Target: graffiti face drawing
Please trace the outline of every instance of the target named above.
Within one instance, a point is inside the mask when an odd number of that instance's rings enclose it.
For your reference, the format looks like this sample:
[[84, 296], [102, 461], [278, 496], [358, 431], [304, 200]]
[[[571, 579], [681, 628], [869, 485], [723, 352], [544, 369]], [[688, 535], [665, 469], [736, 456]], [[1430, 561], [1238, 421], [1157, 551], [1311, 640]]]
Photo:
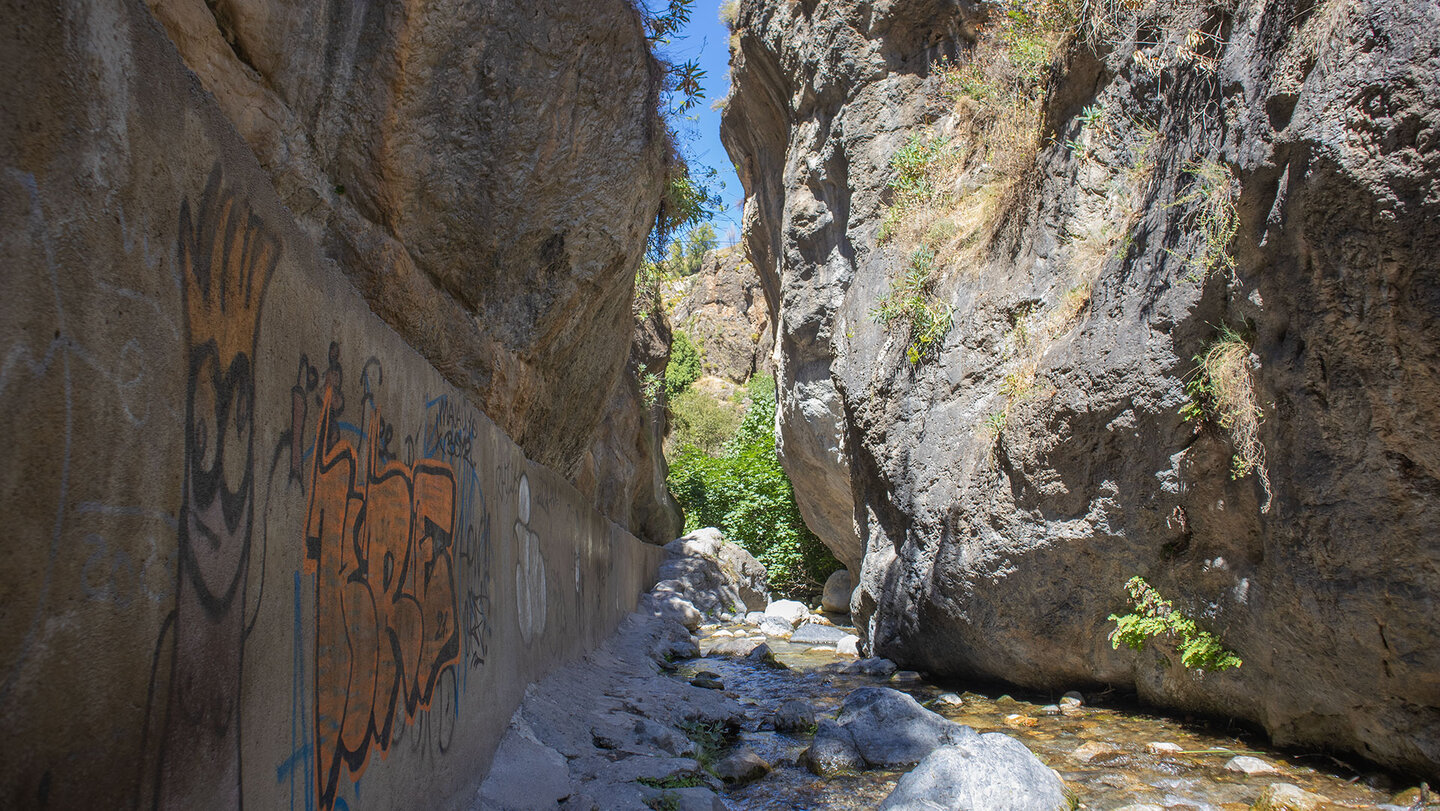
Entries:
[[244, 630], [245, 578], [251, 546], [254, 495], [253, 448], [255, 393], [253, 362], [264, 293], [280, 256], [280, 245], [245, 202], [225, 185], [217, 164], [196, 207], [184, 200], [180, 212], [178, 256], [183, 283], [187, 366], [185, 465], [178, 538], [178, 581], [171, 674], [160, 753], [155, 805], [184, 806], [207, 794], [201, 786], [220, 785], [236, 806], [240, 800], [240, 693]]

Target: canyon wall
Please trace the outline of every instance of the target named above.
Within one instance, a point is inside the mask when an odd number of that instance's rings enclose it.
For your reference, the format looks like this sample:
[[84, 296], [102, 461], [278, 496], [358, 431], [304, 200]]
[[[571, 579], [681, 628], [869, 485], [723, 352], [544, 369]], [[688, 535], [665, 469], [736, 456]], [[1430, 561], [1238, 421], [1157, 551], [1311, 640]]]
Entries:
[[[596, 429], [619, 386], [633, 327], [628, 288], [660, 190], [663, 150], [653, 113], [657, 79], [634, 9], [620, 2], [541, 14], [459, 4], [313, 11], [308, 7], [98, 0], [86, 3], [5, 3], [0, 63], [11, 78], [0, 90], [0, 239], [7, 293], [0, 305], [0, 425], [8, 436], [0, 468], [8, 542], [1, 572], [0, 803], [8, 807], [466, 807], [527, 684], [605, 638], [652, 580], [662, 552], [608, 518], [568, 481], [606, 435]], [[634, 493], [607, 498], [616, 512], [632, 512]]]
[[[992, 163], [954, 95], [999, 4], [922, 0], [888, 2], [743, 0], [722, 134], [746, 189], [745, 237], [777, 319], [781, 452], [807, 522], [860, 579], [852, 607], [874, 653], [935, 675], [991, 678], [1046, 691], [1119, 684], [1158, 704], [1250, 720], [1282, 743], [1340, 749], [1434, 777], [1440, 766], [1440, 306], [1440, 9], [1428, 2], [1138, 2], [1084, 6], [1123, 11], [1105, 36], [1069, 37], [1047, 74], [1034, 151], [1017, 170]], [[904, 218], [886, 221], [898, 199], [896, 153], [936, 142], [977, 155], [942, 196], [977, 220], [976, 239], [927, 256], [904, 247]], [[1244, 335], [1260, 420], [1261, 467], [1234, 479], [1231, 438], [1215, 423], [1183, 419], [1197, 362], [1226, 326]], [[1217, 672], [1188, 671], [1160, 641], [1140, 652], [1111, 649], [1108, 615], [1126, 609], [1125, 581], [1141, 575], [1242, 657], [1242, 668]], [[933, 347], [909, 357], [906, 337], [875, 314], [899, 278], [935, 258], [934, 301], [953, 321]], [[1222, 236], [1234, 267], [1198, 267], [1208, 236], [1201, 212], [1206, 169], [1232, 180], [1223, 193], [1236, 209], [1234, 235]], [[948, 223], [940, 241], [974, 223]]]

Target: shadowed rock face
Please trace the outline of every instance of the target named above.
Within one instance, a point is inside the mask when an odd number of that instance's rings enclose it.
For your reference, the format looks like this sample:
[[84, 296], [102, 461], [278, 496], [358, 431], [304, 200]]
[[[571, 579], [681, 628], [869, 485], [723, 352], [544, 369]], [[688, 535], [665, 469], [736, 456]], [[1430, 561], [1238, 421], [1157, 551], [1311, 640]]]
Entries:
[[[1100, 55], [1081, 45], [1066, 51], [1044, 110], [1041, 151], [996, 216], [1001, 224], [989, 249], [941, 270], [938, 298], [954, 307], [954, 324], [933, 362], [909, 364], [903, 343], [868, 316], [906, 260], [877, 237], [889, 199], [890, 158], [921, 125], [960, 134], [932, 70], [941, 57], [966, 56], [974, 25], [966, 6], [916, 0], [878, 7], [845, 1], [806, 3], [743, 2], [723, 136], [747, 190], [746, 239], [777, 319], [781, 454], [807, 522], [859, 578], [856, 617], [875, 653], [928, 672], [981, 675], [1046, 689], [1089, 683], [1129, 684], [1153, 702], [1251, 719], [1280, 741], [1342, 747], [1389, 764], [1440, 775], [1440, 658], [1434, 609], [1440, 593], [1440, 409], [1440, 199], [1435, 192], [1440, 166], [1440, 9], [1423, 2], [1245, 4], [1219, 17], [1225, 41], [1212, 70], [1173, 64], [1152, 75], [1135, 64], [1136, 24], [1148, 42], [1207, 24], [1180, 3], [1158, 2]], [[1222, 323], [1247, 329], [1272, 499], [1252, 476], [1232, 481], [1225, 432], [1180, 419], [1193, 362]], [[1243, 657], [1241, 669], [1197, 676], [1154, 644], [1141, 653], [1110, 649], [1106, 616], [1125, 607], [1124, 582], [1141, 574]], [[1239, 182], [1235, 273], [1197, 274], [1184, 259], [1197, 244], [1185, 165], [1195, 157], [1223, 162]], [[1114, 139], [1136, 137], [1142, 120], [1159, 132], [1151, 173], [1120, 195], [1121, 170], [1102, 147], [1086, 156], [1064, 144], [1083, 135], [1082, 109], [1104, 107]], [[1107, 233], [1089, 280], [1079, 279], [1081, 245]], [[1031, 390], [1017, 397], [1004, 381], [1033, 362]], [[1068, 294], [1083, 284], [1088, 296], [1073, 318], [1060, 318]], [[1005, 415], [998, 434], [984, 425], [993, 414]]]
[[631, 335], [630, 282], [658, 205], [666, 157], [663, 125], [656, 114], [661, 73], [648, 52], [639, 17], [625, 0], [554, 4], [538, 15], [525, 3], [440, 2], [358, 5], [222, 0], [155, 0], [149, 4], [180, 52], [271, 174], [282, 199], [364, 293], [372, 308], [478, 404], [536, 460], [574, 475], [625, 367]]

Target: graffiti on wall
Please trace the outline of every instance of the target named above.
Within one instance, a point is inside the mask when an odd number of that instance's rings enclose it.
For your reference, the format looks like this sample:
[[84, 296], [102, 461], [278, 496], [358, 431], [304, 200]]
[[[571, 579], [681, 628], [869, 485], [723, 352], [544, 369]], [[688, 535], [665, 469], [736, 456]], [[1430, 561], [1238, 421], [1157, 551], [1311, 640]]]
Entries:
[[[187, 371], [183, 486], [178, 528], [176, 606], [166, 624], [173, 641], [157, 764], [154, 804], [167, 807], [184, 805], [197, 786], [223, 786], [238, 807], [240, 800], [240, 728], [244, 614], [254, 508], [254, 469], [255, 349], [265, 290], [281, 256], [281, 245], [246, 203], [224, 181], [217, 162], [197, 205], [183, 200], [179, 217], [178, 261], [181, 274]], [[165, 630], [155, 657], [164, 648]]]
[[532, 500], [528, 475], [521, 474], [517, 496], [519, 517], [514, 526], [517, 543], [516, 587], [517, 613], [522, 639], [528, 644], [544, 631], [547, 613], [545, 583], [545, 568], [538, 536], [530, 527]]
[[[489, 654], [491, 608], [489, 599], [491, 568], [491, 549], [485, 497], [476, 463], [480, 415], [473, 405], [445, 393], [426, 400], [426, 427], [419, 443], [421, 457], [447, 462], [455, 470], [457, 481], [457, 526], [464, 529], [457, 530], [457, 594], [461, 595], [462, 657], [465, 664], [461, 689], [468, 683], [469, 673], [483, 666]], [[414, 459], [416, 443], [413, 438], [406, 438], [407, 459]]]
[[[321, 808], [332, 808], [342, 774], [354, 778], [362, 774], [373, 750], [388, 751], [401, 726], [429, 707], [444, 674], [458, 664], [460, 645], [459, 611], [453, 570], [457, 521], [455, 472], [449, 463], [428, 459], [399, 462], [390, 451], [393, 431], [380, 417], [368, 392], [362, 407], [367, 409], [363, 451], [339, 426], [338, 384], [326, 386], [311, 456], [310, 491], [304, 531], [306, 571], [315, 574], [314, 728], [317, 797]], [[332, 351], [331, 365], [339, 384], [338, 356]]]

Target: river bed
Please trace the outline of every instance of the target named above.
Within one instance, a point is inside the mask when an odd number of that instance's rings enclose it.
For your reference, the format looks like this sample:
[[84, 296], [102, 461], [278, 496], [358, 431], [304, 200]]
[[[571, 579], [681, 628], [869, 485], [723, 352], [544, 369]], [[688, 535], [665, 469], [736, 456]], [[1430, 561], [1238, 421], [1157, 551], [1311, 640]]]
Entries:
[[[843, 671], [856, 659], [771, 637], [766, 642], [785, 669], [764, 666], [742, 658], [709, 655], [682, 663], [676, 675], [686, 679], [705, 669], [719, 675], [727, 691], [758, 710], [753, 717], [767, 717], [779, 703], [796, 697], [811, 702], [818, 716], [833, 715], [851, 689], [879, 684], [902, 690], [941, 715], [982, 732], [1003, 731], [1024, 743], [1047, 765], [1056, 770], [1077, 799], [1077, 808], [1104, 811], [1154, 809], [1247, 811], [1271, 783], [1288, 783], [1327, 799], [1323, 808], [1384, 808], [1407, 784], [1399, 777], [1347, 764], [1321, 753], [1289, 752], [1267, 746], [1260, 737], [1216, 722], [1166, 717], [1127, 703], [1119, 696], [1085, 696], [1084, 705], [1059, 708], [1060, 697], [1010, 695], [974, 686], [930, 684], [907, 672], [875, 677]], [[809, 744], [809, 735], [770, 732], [763, 727], [742, 732], [736, 745], [747, 745], [776, 768], [764, 779], [726, 792], [725, 801], [735, 809], [872, 809], [887, 796], [904, 772], [877, 770], [851, 776], [819, 778], [803, 767], [800, 755]], [[732, 635], [759, 637], [753, 627], [709, 625], [699, 633], [702, 654]], [[1239, 754], [1256, 757], [1273, 767], [1276, 773], [1248, 774], [1227, 770], [1224, 765]]]

